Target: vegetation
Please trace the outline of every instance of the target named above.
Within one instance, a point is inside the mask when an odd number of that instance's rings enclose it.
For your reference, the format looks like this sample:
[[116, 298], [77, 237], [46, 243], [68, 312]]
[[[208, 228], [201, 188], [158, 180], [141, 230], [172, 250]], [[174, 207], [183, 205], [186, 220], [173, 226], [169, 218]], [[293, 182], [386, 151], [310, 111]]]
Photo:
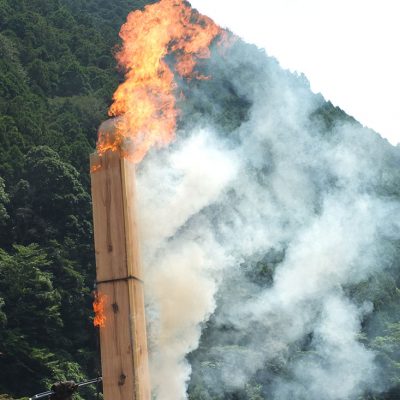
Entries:
[[[118, 31], [128, 12], [151, 2], [144, 0], [0, 0], [0, 399], [18, 398], [42, 391], [57, 380], [72, 379], [79, 381], [97, 376], [98, 370], [97, 334], [92, 325], [91, 292], [94, 280], [94, 261], [88, 167], [88, 155], [94, 150], [97, 128], [104, 118], [113, 93], [121, 77], [115, 67], [113, 51], [118, 42]], [[400, 327], [399, 323], [400, 279], [398, 268], [393, 268], [385, 275], [348, 289], [353, 297], [368, 298], [377, 310], [388, 310], [369, 324], [365, 321], [365, 342], [378, 353], [380, 361], [389, 372], [385, 378], [396, 386], [400, 384]], [[247, 118], [250, 102], [231, 85], [222, 68], [214, 67], [215, 80], [192, 83], [200, 94], [195, 102], [182, 104], [182, 121], [189, 114], [191, 123], [196, 123], [204, 116], [226, 132], [232, 131]], [[268, 383], [266, 370], [284, 374], [284, 365], [267, 365], [240, 391], [220, 395], [221, 389], [211, 393], [203, 379], [203, 372], [212, 368], [218, 375], [218, 352], [230, 350], [219, 349], [196, 357], [201, 362], [193, 364], [193, 377], [189, 387], [190, 400], [235, 399], [260, 400], [265, 398], [264, 388]], [[243, 267], [250, 280], [260, 285], [271, 285], [274, 268], [281, 255], [277, 253], [272, 261], [262, 260]], [[329, 131], [336, 120], [349, 118], [340, 110], [327, 103], [309, 118]], [[388, 195], [398, 198], [399, 194], [397, 181], [382, 182], [382, 189]], [[212, 318], [204, 332], [199, 353], [208, 346], [207, 339], [214, 326]], [[380, 400], [395, 398], [397, 392], [381, 396]], [[243, 68], [235, 74], [252, 73]], [[84, 398], [89, 400], [93, 394], [89, 391]], [[378, 279], [381, 290], [374, 290]]]
[[94, 259], [89, 188], [88, 157], [95, 147], [97, 127], [105, 119], [108, 106], [120, 78], [116, 70], [113, 50], [118, 42], [118, 31], [129, 11], [145, 6], [146, 1], [108, 0], [0, 0], [0, 357], [0, 393], [20, 397], [43, 391], [57, 380], [72, 379], [79, 381], [97, 376], [98, 366], [96, 331], [92, 326], [91, 294], [94, 278]]

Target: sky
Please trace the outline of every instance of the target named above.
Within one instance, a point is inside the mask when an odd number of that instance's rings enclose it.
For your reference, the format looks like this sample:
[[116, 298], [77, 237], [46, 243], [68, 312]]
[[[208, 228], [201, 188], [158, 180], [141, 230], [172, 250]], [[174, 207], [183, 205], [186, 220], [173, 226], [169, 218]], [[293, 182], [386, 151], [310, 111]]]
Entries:
[[245, 40], [265, 49], [268, 54], [277, 58], [283, 68], [304, 73], [310, 81], [312, 91], [321, 93], [327, 99], [354, 117], [364, 125], [375, 130], [394, 145], [400, 142], [400, 48], [399, 44], [400, 32], [400, 0], [394, 0], [190, 0], [191, 4], [201, 12], [212, 18], [222, 27], [226, 27]]

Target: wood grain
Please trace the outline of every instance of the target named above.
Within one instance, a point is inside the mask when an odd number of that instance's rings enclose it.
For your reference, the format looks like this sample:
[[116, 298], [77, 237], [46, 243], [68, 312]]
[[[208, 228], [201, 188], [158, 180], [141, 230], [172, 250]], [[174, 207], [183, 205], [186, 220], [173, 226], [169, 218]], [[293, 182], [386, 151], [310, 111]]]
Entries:
[[93, 213], [98, 291], [106, 296], [105, 316], [106, 318], [105, 327], [100, 328], [100, 340], [104, 398], [108, 400], [150, 400], [151, 396], [148, 362], [148, 355], [143, 286], [137, 232], [135, 202], [135, 165], [128, 160], [120, 157], [120, 153], [108, 151], [103, 155], [92, 154], [90, 160], [91, 170]]

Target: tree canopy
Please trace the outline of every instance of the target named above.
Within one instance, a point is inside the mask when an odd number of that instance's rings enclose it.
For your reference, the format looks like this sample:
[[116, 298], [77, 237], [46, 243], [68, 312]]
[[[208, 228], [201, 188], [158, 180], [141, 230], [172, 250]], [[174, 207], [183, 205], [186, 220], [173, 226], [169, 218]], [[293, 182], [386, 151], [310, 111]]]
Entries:
[[[155, 1], [137, 0], [0, 0], [0, 399], [10, 400], [43, 391], [57, 380], [72, 379], [79, 381], [97, 376], [99, 365], [96, 333], [92, 323], [92, 292], [95, 271], [89, 181], [89, 154], [94, 150], [98, 126], [106, 117], [113, 92], [122, 78], [114, 59], [115, 46], [119, 43], [118, 32], [128, 13]], [[368, 281], [346, 288], [353, 298], [368, 299], [379, 313], [364, 321], [361, 341], [375, 351], [380, 362], [388, 373], [384, 378], [394, 386], [393, 391], [379, 397], [373, 394], [366, 394], [362, 400], [398, 398], [400, 383], [400, 276], [397, 264], [383, 275], [375, 276]], [[226, 68], [246, 83], [259, 73], [244, 58], [240, 65], [235, 61], [227, 66], [220, 62], [216, 51], [213, 67], [213, 79], [191, 83], [190, 89], [195, 95], [195, 100], [181, 104], [179, 127], [193, 125], [205, 118], [231, 140], [238, 140], [234, 129], [247, 120], [251, 104], [248, 96], [230, 83]], [[190, 400], [217, 400], [222, 399], [263, 400], [271, 375], [287, 373], [284, 363], [277, 361], [263, 367], [242, 390], [225, 390], [210, 390], [206, 381], [207, 370], [218, 376], [223, 358], [221, 354], [233, 350], [226, 347], [211, 348], [210, 337], [218, 335], [219, 330], [230, 330], [229, 326], [219, 326], [213, 317], [204, 327], [199, 349], [189, 356], [193, 371], [188, 391]], [[275, 268], [284, 255], [278, 253], [242, 263], [241, 270], [255, 286], [271, 286]], [[341, 110], [328, 102], [324, 102], [310, 117], [310, 122], [320, 127], [321, 135], [331, 135], [335, 122], [353, 120]], [[400, 173], [385, 174], [383, 168], [376, 189], [384, 196], [398, 200], [400, 195]], [[266, 58], [259, 50], [242, 43], [248, 59]], [[386, 166], [396, 172], [398, 158], [387, 154]], [[298, 358], [307, 352], [306, 341], [296, 348]], [[394, 254], [400, 255], [400, 243], [388, 241]], [[88, 400], [96, 398], [90, 388], [84, 398]], [[236, 343], [237, 349], [246, 351]]]
[[[20, 397], [43, 391], [57, 380], [72, 379], [78, 381], [94, 377], [98, 372], [98, 354], [96, 332], [92, 325], [91, 293], [95, 274], [89, 182], [89, 154], [94, 150], [98, 126], [107, 116], [108, 106], [120, 78], [113, 55], [120, 27], [129, 12], [145, 5], [147, 1], [113, 0], [0, 0], [0, 372], [0, 394]], [[85, 398], [91, 397], [90, 388]]]

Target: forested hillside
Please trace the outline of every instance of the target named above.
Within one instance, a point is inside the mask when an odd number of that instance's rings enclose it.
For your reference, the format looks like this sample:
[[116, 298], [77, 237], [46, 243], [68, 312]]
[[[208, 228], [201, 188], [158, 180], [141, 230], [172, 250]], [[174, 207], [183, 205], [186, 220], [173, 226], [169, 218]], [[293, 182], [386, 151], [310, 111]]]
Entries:
[[[106, 118], [113, 92], [123, 77], [117, 68], [113, 53], [119, 42], [118, 32], [128, 13], [153, 1], [125, 0], [0, 0], [0, 360], [0, 399], [17, 399], [45, 390], [57, 380], [72, 379], [78, 381], [96, 377], [99, 371], [97, 341], [97, 333], [92, 323], [92, 294], [95, 272], [88, 164], [88, 157], [95, 147], [97, 128]], [[400, 197], [400, 152], [320, 96], [312, 94], [305, 78], [282, 70], [277, 62], [255, 47], [237, 41], [226, 52], [214, 46], [211, 60], [200, 60], [198, 69], [212, 79], [186, 82], [180, 81], [178, 134], [184, 137], [191, 127], [211, 127], [230, 150], [246, 145], [246, 151], [262, 156], [245, 159], [246, 174], [264, 190], [279, 160], [275, 160], [273, 151], [290, 159], [300, 158], [298, 167], [311, 177], [306, 183], [315, 188], [316, 197], [342, 189], [335, 166], [313, 165], [320, 151], [311, 139], [323, 147], [330, 157], [339, 147], [346, 156], [349, 145], [368, 168], [373, 164], [374, 176], [364, 180], [364, 171], [354, 168], [365, 184], [360, 191], [366, 197], [371, 193], [383, 203], [398, 204]], [[254, 334], [263, 342], [266, 332], [261, 320], [241, 330], [229, 313], [272, 286], [276, 269], [284, 260], [287, 243], [282, 242], [281, 250], [268, 249], [236, 265], [221, 285], [216, 297], [216, 311], [204, 325], [199, 348], [188, 355], [193, 371], [188, 386], [190, 400], [260, 400], [273, 398], [272, 384], [294, 378], [290, 364], [302, 359], [309, 366], [324, 362], [315, 356], [312, 330], [292, 342], [281, 357], [269, 359], [253, 372], [248, 345]], [[378, 394], [367, 390], [361, 400], [398, 398], [400, 377], [400, 243], [395, 234], [381, 231], [376, 236], [386, 251], [379, 254], [382, 269], [376, 269], [367, 279], [350, 281], [340, 287], [341, 293], [356, 304], [367, 305], [358, 342], [375, 354], [382, 384]], [[260, 119], [273, 119], [276, 136], [258, 137], [260, 145], [248, 144], [245, 139], [249, 133], [261, 129], [254, 115]], [[240, 387], [230, 386], [230, 380], [240, 368], [248, 369], [248, 380]], [[303, 162], [296, 139], [306, 130], [309, 134], [304, 152], [310, 159]], [[224, 208], [235, 211], [230, 205], [214, 205], [215, 210], [210, 206], [204, 212], [222, 219]], [[347, 140], [339, 126], [350, 124], [357, 132]], [[317, 202], [310, 205], [317, 217], [323, 206]], [[93, 388], [81, 395], [88, 400], [95, 398]], [[233, 189], [228, 193], [233, 203], [241, 201]], [[292, 120], [287, 111], [291, 107], [297, 114]], [[286, 212], [277, 200], [277, 212]], [[285, 154], [286, 138], [292, 148]], [[245, 285], [234, 287], [238, 280]]]
[[96, 334], [91, 321], [91, 292], [94, 280], [94, 262], [88, 165], [88, 156], [95, 147], [97, 126], [106, 118], [108, 106], [119, 79], [113, 52], [118, 42], [118, 32], [129, 11], [143, 6], [146, 1], [112, 0], [0, 0], [0, 273], [0, 393], [20, 397], [42, 391], [52, 382], [65, 378], [79, 381], [97, 376]]

